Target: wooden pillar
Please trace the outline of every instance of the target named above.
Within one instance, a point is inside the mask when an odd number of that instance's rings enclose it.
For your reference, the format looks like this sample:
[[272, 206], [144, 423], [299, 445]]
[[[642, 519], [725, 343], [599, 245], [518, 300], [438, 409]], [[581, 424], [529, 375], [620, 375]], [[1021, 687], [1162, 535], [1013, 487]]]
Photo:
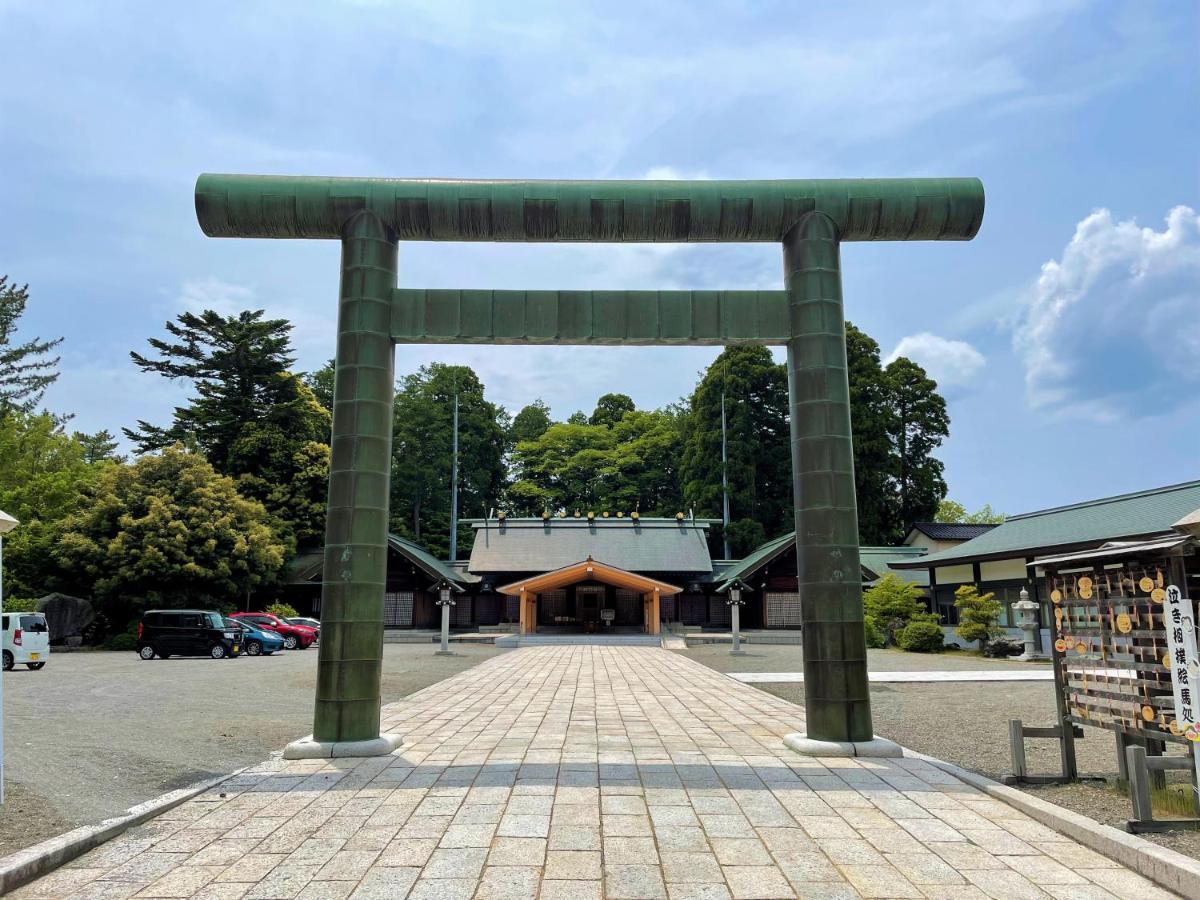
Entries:
[[652, 628], [650, 633], [656, 635], [660, 634], [661, 606], [660, 590], [656, 588], [653, 594], [653, 598], [651, 606], [651, 622]]
[[527, 628], [527, 593], [522, 590], [519, 596], [519, 633], [523, 635], [528, 633]]

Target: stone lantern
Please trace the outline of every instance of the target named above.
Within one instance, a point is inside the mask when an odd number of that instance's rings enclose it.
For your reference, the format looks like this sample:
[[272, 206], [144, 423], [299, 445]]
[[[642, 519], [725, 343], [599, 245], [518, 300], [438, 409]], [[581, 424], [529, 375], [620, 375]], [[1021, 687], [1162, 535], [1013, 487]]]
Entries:
[[1027, 589], [1022, 587], [1019, 601], [1014, 605], [1014, 609], [1018, 611], [1020, 618], [1018, 625], [1023, 630], [1025, 649], [1019, 660], [1034, 660], [1044, 658], [1037, 648], [1039, 643], [1038, 633], [1040, 626], [1037, 615], [1040, 605], [1030, 600]]
[[742, 598], [742, 585], [738, 582], [730, 589], [727, 604], [730, 608], [731, 614], [732, 647], [730, 651], [731, 655], [744, 655], [744, 651], [740, 647], [740, 608], [746, 603]]
[[441, 607], [441, 625], [440, 648], [435, 655], [451, 655], [448, 645], [450, 617], [450, 608], [456, 604], [451, 595], [451, 591], [448, 585], [444, 583], [440, 586], [439, 597], [435, 604]]

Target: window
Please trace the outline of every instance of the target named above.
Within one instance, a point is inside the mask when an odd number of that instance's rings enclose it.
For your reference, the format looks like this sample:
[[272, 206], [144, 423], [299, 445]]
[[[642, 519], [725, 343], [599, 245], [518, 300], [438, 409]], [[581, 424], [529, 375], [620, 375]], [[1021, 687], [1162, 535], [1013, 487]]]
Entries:
[[47, 623], [42, 615], [23, 615], [19, 617], [19, 627], [27, 631], [34, 633], [43, 633], [48, 631]]
[[8, 630], [9, 626], [9, 616], [0, 617], [0, 629], [4, 630]]
[[202, 627], [201, 616], [198, 614], [182, 614], [178, 616], [177, 627], [194, 628]]

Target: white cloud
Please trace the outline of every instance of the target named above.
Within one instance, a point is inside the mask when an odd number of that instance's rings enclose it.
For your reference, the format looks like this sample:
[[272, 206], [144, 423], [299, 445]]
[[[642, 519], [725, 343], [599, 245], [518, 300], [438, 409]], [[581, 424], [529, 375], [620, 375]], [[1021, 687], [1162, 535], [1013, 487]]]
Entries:
[[921, 332], [901, 339], [884, 363], [889, 363], [900, 356], [906, 357], [921, 365], [932, 378], [943, 388], [958, 387], [970, 382], [986, 364], [986, 359], [975, 347], [964, 341], [947, 339], [929, 332]]
[[1029, 290], [1013, 331], [1013, 345], [1024, 364], [1028, 402], [1033, 408], [1068, 416], [1111, 422], [1132, 413], [1144, 415], [1177, 405], [1200, 381], [1195, 361], [1200, 352], [1200, 215], [1187, 206], [1177, 206], [1167, 214], [1163, 231], [1138, 226], [1134, 220], [1116, 221], [1108, 209], [1100, 209], [1080, 221], [1060, 258], [1045, 263], [1035, 284]]
[[641, 177], [646, 180], [710, 180], [711, 176], [704, 170], [690, 171], [683, 171], [671, 166], [664, 165], [652, 167]]

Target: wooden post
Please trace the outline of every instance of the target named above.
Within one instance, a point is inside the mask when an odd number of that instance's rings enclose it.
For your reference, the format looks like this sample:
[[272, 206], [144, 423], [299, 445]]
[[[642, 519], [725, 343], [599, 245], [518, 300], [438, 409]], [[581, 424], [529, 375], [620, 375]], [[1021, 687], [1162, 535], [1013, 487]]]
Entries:
[[1126, 748], [1129, 789], [1133, 807], [1133, 817], [1135, 821], [1145, 822], [1153, 819], [1153, 811], [1151, 806], [1149, 781], [1146, 763], [1146, 750], [1143, 746], [1133, 745]]
[[1025, 752], [1022, 719], [1009, 719], [1009, 730], [1010, 752], [1012, 762], [1014, 779], [1020, 780], [1027, 776], [1027, 765]]
[[660, 623], [661, 611], [660, 590], [656, 588], [653, 594], [653, 598], [651, 606], [651, 623], [652, 629], [650, 633], [656, 635], [660, 634]]
[[527, 593], [521, 590], [519, 601], [519, 633], [523, 635], [528, 633], [527, 626]]

